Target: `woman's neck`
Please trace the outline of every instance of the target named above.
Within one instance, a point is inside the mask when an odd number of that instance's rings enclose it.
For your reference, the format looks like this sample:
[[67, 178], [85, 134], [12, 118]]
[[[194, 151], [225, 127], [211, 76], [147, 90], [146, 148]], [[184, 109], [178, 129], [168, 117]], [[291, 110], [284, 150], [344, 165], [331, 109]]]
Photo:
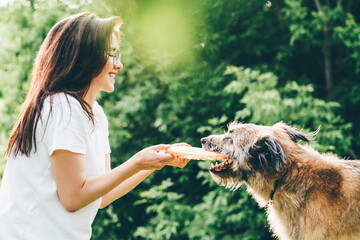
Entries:
[[95, 91], [90, 87], [86, 94], [85, 94], [84, 98], [85, 102], [87, 102], [91, 107], [92, 108], [97, 96], [99, 92], [100, 91]]

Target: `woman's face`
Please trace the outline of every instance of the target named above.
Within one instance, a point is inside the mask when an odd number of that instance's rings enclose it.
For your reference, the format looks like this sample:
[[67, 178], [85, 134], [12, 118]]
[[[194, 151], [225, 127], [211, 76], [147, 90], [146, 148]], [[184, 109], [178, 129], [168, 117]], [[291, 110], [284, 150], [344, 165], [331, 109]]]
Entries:
[[121, 59], [116, 59], [115, 55], [118, 50], [118, 44], [117, 39], [115, 33], [113, 33], [111, 37], [111, 41], [110, 48], [107, 53], [109, 55], [108, 60], [101, 73], [91, 81], [90, 88], [92, 92], [96, 92], [97, 93], [101, 91], [110, 92], [114, 90], [115, 79], [115, 75], [116, 75], [119, 69], [120, 71], [123, 67], [122, 62], [121, 64]]

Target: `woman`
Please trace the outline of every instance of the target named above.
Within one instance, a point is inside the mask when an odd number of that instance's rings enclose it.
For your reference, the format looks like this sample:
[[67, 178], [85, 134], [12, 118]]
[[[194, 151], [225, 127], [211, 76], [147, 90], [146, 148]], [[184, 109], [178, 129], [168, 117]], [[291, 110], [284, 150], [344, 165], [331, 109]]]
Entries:
[[116, 17], [101, 19], [90, 13], [81, 13], [62, 20], [53, 27], [44, 41], [37, 56], [33, 70], [32, 84], [19, 116], [11, 134], [5, 156], [8, 158], [0, 192], [0, 239], [62, 239], [89, 239], [91, 235], [91, 226], [98, 209], [106, 206], [131, 190], [155, 170], [159, 170], [167, 164], [182, 167], [188, 162], [183, 159], [174, 159], [171, 155], [163, 153], [170, 145], [159, 145], [146, 148], [136, 154], [123, 164], [111, 170], [107, 119], [102, 109], [95, 100], [100, 91], [110, 92], [114, 90], [115, 76], [119, 70], [123, 68], [118, 51], [120, 18]]

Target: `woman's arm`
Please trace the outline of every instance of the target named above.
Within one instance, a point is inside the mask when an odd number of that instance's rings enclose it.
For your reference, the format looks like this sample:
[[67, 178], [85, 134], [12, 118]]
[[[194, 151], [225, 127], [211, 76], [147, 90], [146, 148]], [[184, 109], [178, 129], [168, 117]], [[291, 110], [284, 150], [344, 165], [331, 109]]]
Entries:
[[126, 180], [120, 184], [115, 188], [103, 196], [100, 208], [104, 208], [108, 205], [112, 203], [114, 201], [125, 195], [133, 189], [138, 185], [147, 177], [152, 173], [155, 171], [153, 170], [142, 170], [136, 174]]
[[[121, 183], [116, 187], [106, 194], [102, 196], [102, 200], [101, 203], [100, 208], [104, 208], [105, 207], [114, 201], [118, 199], [126, 194], [133, 189], [138, 185], [147, 177], [152, 173], [155, 171], [153, 170], [142, 170], [132, 176]], [[111, 167], [110, 154], [106, 154], [106, 172], [110, 171]]]
[[[108, 193], [126, 180], [129, 179], [127, 183], [128, 187], [124, 188], [119, 187], [118, 192], [128, 192], [144, 179], [149, 171], [141, 171], [144, 170], [156, 170], [161, 168], [174, 159], [171, 155], [158, 152], [169, 147], [167, 145], [158, 145], [144, 149], [136, 154], [123, 164], [101, 175], [88, 177], [86, 175], [86, 164], [85, 155], [75, 153], [65, 150], [56, 150], [51, 156], [52, 167], [58, 191], [59, 198], [64, 207], [70, 212], [76, 211]], [[110, 200], [114, 195], [110, 194]], [[133, 176], [135, 178], [128, 179]], [[136, 173], [137, 177], [134, 176]]]
[[[114, 201], [118, 199], [126, 194], [133, 189], [138, 185], [147, 177], [152, 173], [155, 171], [153, 170], [142, 170], [137, 173], [124, 181], [115, 188], [103, 196], [100, 208], [104, 208], [105, 207]], [[186, 159], [175, 159], [175, 160], [168, 163], [166, 164], [169, 165], [174, 166], [182, 168], [190, 161]], [[106, 162], [106, 172], [110, 171], [111, 169], [111, 165], [110, 154], [105, 155]], [[177, 144], [179, 145], [190, 146], [186, 144], [181, 143], [183, 144]]]

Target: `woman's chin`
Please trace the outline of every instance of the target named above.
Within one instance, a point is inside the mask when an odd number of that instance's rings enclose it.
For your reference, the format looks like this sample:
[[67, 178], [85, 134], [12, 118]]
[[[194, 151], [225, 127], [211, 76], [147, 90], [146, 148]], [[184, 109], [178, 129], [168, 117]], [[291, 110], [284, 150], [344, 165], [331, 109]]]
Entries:
[[105, 92], [113, 92], [115, 87], [114, 84], [115, 86], [115, 79], [110, 77], [108, 77], [108, 82], [107, 86], [102, 90]]
[[110, 86], [103, 90], [105, 92], [106, 92], [110, 93], [114, 91], [114, 85]]

